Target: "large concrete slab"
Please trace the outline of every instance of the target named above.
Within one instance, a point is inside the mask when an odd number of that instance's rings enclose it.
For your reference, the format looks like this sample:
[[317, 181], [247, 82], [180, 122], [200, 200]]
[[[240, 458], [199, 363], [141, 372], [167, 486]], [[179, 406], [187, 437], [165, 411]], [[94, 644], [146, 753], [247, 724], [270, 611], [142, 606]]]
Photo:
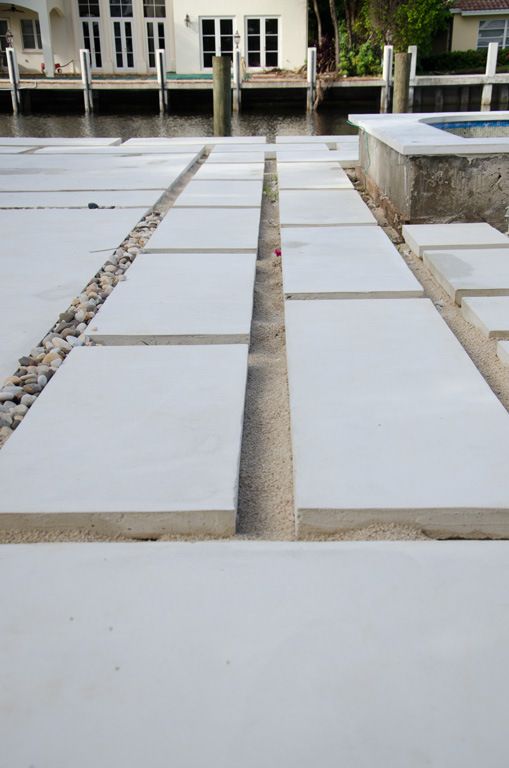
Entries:
[[215, 145], [219, 144], [224, 145], [242, 144], [246, 145], [266, 143], [266, 136], [239, 136], [227, 137], [205, 136], [180, 136], [178, 137], [144, 137], [132, 138], [124, 142], [124, 145], [145, 145], [188, 144], [194, 144], [196, 143], [208, 145]]
[[0, 155], [19, 154], [24, 153], [30, 150], [36, 149], [35, 147], [25, 146], [0, 146]]
[[283, 261], [283, 285], [286, 298], [351, 298], [371, 296], [379, 298], [395, 296], [406, 297], [418, 297], [423, 295], [423, 288], [408, 268], [395, 247], [379, 227], [331, 227], [283, 228], [281, 234]]
[[404, 239], [413, 252], [422, 258], [424, 250], [464, 249], [479, 249], [483, 247], [509, 247], [509, 238], [487, 223], [481, 223], [467, 223], [404, 225], [402, 231]]
[[256, 262], [256, 254], [165, 254], [145, 254], [136, 260], [127, 273], [126, 280], [118, 285], [89, 325], [87, 335], [99, 344], [202, 344], [249, 343]]
[[343, 189], [339, 190], [333, 189], [331, 190], [281, 190], [279, 196], [280, 222], [282, 227], [293, 226], [308, 226], [365, 225], [377, 225], [375, 218], [358, 193], [354, 190]]
[[278, 181], [280, 189], [353, 189], [353, 185], [344, 170], [336, 163], [316, 163], [309, 162], [305, 163], [278, 163]]
[[[509, 624], [505, 607], [509, 588], [509, 546], [507, 542], [462, 542], [276, 543], [258, 542], [134, 543], [4, 545], [0, 549], [0, 593], [2, 755], [8, 768], [39, 766], [86, 768], [136, 768], [147, 763], [147, 744], [150, 768], [176, 767], [267, 768], [320, 768], [389, 766], [393, 768], [500, 768], [509, 762], [506, 720], [506, 694], [509, 684]], [[253, 725], [260, 736], [253, 749]]]
[[509, 535], [509, 479], [506, 456], [509, 439], [509, 415], [428, 299], [381, 299], [374, 300], [286, 302], [286, 327], [297, 523], [300, 536], [331, 533], [372, 523], [408, 523], [440, 536]]
[[346, 135], [336, 134], [334, 135], [315, 135], [311, 136], [295, 135], [278, 135], [276, 138], [276, 144], [317, 144], [335, 144], [339, 142], [358, 142], [358, 135]]
[[121, 144], [121, 138], [62, 137], [24, 137], [18, 136], [16, 137], [0, 137], [0, 145], [5, 146], [74, 146], [78, 147], [85, 146], [113, 146]]
[[260, 207], [262, 200], [263, 184], [262, 180], [234, 180], [227, 182], [193, 179], [175, 201], [175, 207], [233, 207], [237, 208], [254, 207]]
[[106, 147], [100, 146], [85, 146], [81, 147], [71, 146], [59, 147], [55, 146], [39, 148], [36, 153], [38, 155], [72, 154], [73, 155], [107, 155], [111, 156], [124, 155], [137, 155], [156, 154], [165, 155], [197, 153], [202, 154], [205, 144], [195, 143], [197, 144], [177, 144], [137, 145], [123, 145]]
[[8, 192], [0, 191], [0, 208], [86, 208], [91, 203], [104, 207], [113, 208], [121, 208], [142, 207], [146, 209], [153, 207], [166, 190], [164, 187], [158, 190], [88, 190], [40, 192]]
[[145, 252], [221, 252], [256, 251], [258, 247], [260, 212], [258, 208], [244, 209], [172, 208], [147, 243]]
[[29, 353], [49, 330], [74, 297], [80, 293], [89, 281], [144, 214], [145, 208], [120, 210], [0, 210], [0, 226], [4, 244], [0, 251], [0, 373], [0, 382], [18, 368], [18, 358]]
[[492, 296], [490, 297], [473, 297], [463, 298], [461, 305], [462, 313], [466, 320], [476, 326], [487, 337], [492, 338], [509, 339], [509, 296]]
[[0, 529], [64, 529], [84, 526], [100, 533], [139, 536], [175, 534], [228, 536], [235, 531], [238, 480], [247, 362], [247, 345], [209, 346], [187, 346], [83, 347], [74, 349], [0, 453]]
[[265, 157], [264, 152], [252, 151], [247, 151], [235, 152], [212, 152], [209, 156], [206, 162], [208, 164], [227, 164], [238, 163], [242, 164], [255, 163], [264, 163]]
[[287, 147], [283, 144], [276, 154], [278, 162], [338, 162], [342, 167], [347, 168], [354, 167], [359, 164], [359, 154], [357, 148], [347, 146], [339, 150], [329, 150], [315, 151], [310, 147], [308, 152], [292, 150], [290, 145]]
[[119, 189], [132, 190], [165, 188], [176, 182], [198, 158], [196, 153], [177, 155], [119, 156], [114, 157], [87, 155], [70, 155], [60, 156], [27, 154], [12, 156], [0, 156], [0, 187], [14, 191], [109, 190]]
[[455, 249], [439, 251], [424, 251], [423, 260], [436, 280], [458, 305], [464, 296], [484, 296], [509, 295], [509, 248], [484, 248], [482, 249]]
[[499, 341], [497, 344], [497, 355], [499, 359], [503, 365], [509, 366], [509, 341], [505, 340], [506, 341]]
[[[295, 143], [286, 149], [278, 144], [270, 143], [256, 145], [256, 149], [259, 149], [267, 155], [275, 156], [275, 152], [290, 151], [300, 151], [308, 153], [318, 151], [324, 151], [328, 150], [327, 144], [323, 142], [318, 144], [301, 142], [303, 143]], [[216, 146], [211, 152], [211, 157], [218, 155], [218, 154], [233, 153], [245, 151], [245, 145], [237, 144], [224, 144]]]
[[254, 180], [263, 179], [264, 175], [264, 162], [253, 162], [245, 163], [241, 162], [219, 163], [211, 163], [207, 161], [198, 169], [193, 178], [197, 180], [233, 181], [236, 180]]

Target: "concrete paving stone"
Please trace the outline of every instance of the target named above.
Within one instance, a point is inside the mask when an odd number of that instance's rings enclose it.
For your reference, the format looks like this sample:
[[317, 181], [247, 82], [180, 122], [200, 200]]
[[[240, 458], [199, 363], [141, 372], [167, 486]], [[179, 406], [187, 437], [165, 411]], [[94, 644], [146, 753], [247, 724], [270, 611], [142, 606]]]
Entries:
[[459, 306], [464, 296], [484, 296], [509, 295], [509, 248], [482, 248], [480, 249], [454, 249], [439, 251], [424, 251], [423, 260], [436, 280]]
[[74, 146], [78, 147], [83, 146], [113, 146], [121, 144], [121, 138], [94, 138], [72, 137], [0, 137], [0, 145], [5, 146], [22, 146], [26, 145], [31, 146]]
[[117, 189], [133, 190], [165, 188], [176, 182], [193, 164], [197, 158], [196, 153], [181, 155], [120, 156], [118, 157], [69, 155], [62, 156], [42, 155], [28, 155], [0, 156], [0, 187], [14, 191], [112, 190]]
[[509, 415], [428, 299], [343, 300], [339, 301], [286, 301], [286, 323], [296, 514], [299, 536], [333, 533], [374, 523], [410, 524], [437, 536], [509, 536], [509, 480], [506, 449], [509, 441]]
[[509, 339], [509, 296], [492, 296], [490, 297], [473, 297], [463, 298], [461, 305], [462, 313], [466, 320], [478, 328], [487, 337], [492, 338]]
[[278, 179], [279, 189], [353, 189], [353, 185], [344, 170], [336, 163], [309, 163], [278, 163]]
[[106, 207], [126, 208], [133, 207], [147, 209], [153, 207], [166, 190], [162, 188], [158, 190], [113, 190], [91, 191], [90, 190], [41, 192], [0, 192], [0, 208], [86, 208], [91, 203]]
[[207, 161], [198, 169], [192, 180], [213, 180], [217, 181], [250, 180], [264, 179], [264, 162], [256, 162], [242, 163], [238, 162], [224, 163], [211, 163]]
[[472, 248], [477, 249], [484, 247], [509, 247], [509, 238], [487, 223], [481, 223], [465, 223], [404, 225], [402, 229], [403, 236], [407, 244], [416, 255], [422, 258], [424, 250], [436, 250]]
[[86, 332], [91, 339], [100, 344], [208, 344], [249, 343], [251, 323], [256, 262], [256, 254], [183, 254], [145, 254], [134, 262], [126, 276], [126, 280], [118, 285], [93, 319]]
[[368, 226], [337, 227], [283, 228], [281, 234], [283, 266], [283, 285], [286, 298], [349, 298], [373, 296], [380, 298], [393, 296], [408, 297], [418, 297], [423, 295], [423, 289], [381, 228]]
[[298, 151], [292, 151], [289, 145], [287, 150], [282, 144], [282, 149], [276, 152], [278, 162], [338, 162], [342, 167], [347, 168], [354, 167], [359, 164], [359, 157], [357, 149], [347, 147], [339, 151], [333, 150], [312, 151], [311, 148], [308, 152]]
[[31, 150], [35, 149], [35, 147], [27, 146], [0, 146], [0, 154], [2, 155], [17, 154], [21, 154]]
[[[150, 744], [149, 768], [167, 768], [168, 762], [181, 768], [209, 765], [222, 768], [347, 767], [436, 768], [501, 768], [509, 763], [505, 695], [509, 685], [509, 624], [505, 607], [509, 590], [509, 544], [505, 542], [235, 542], [194, 542], [22, 544], [0, 546], [2, 755], [8, 768], [25, 768], [30, 765], [82, 768], [136, 768], [147, 763], [147, 748]], [[261, 737], [253, 749], [253, 723]]]
[[337, 134], [338, 135], [320, 135], [306, 136], [298, 135], [292, 136], [288, 135], [278, 135], [276, 138], [276, 144], [313, 144], [317, 143], [334, 144], [338, 142], [349, 142], [358, 141], [358, 135], [353, 136]]
[[244, 209], [172, 208], [144, 247], [146, 252], [223, 252], [256, 251], [258, 247], [260, 212], [258, 208]]
[[182, 346], [86, 347], [75, 348], [39, 397], [36, 404], [0, 452], [0, 528], [49, 530], [85, 527], [101, 534], [124, 534], [132, 536], [151, 536], [170, 534], [229, 536], [235, 532], [239, 467], [247, 365], [247, 345]]
[[[275, 152], [290, 151], [302, 151], [306, 152], [323, 151], [328, 151], [327, 143], [314, 144], [306, 143], [296, 143], [285, 149], [285, 147], [274, 143], [267, 143], [262, 145], [256, 145], [256, 150], [260, 150], [266, 155], [270, 155], [275, 156]], [[221, 154], [227, 154], [245, 151], [245, 145], [237, 144], [226, 144], [216, 146], [210, 153], [211, 157]]]
[[262, 144], [266, 143], [266, 136], [242, 136], [226, 137], [204, 136], [183, 136], [181, 137], [145, 137], [131, 138], [123, 143], [127, 145], [172, 144], [170, 143], [183, 144], [192, 144], [196, 143], [208, 145], [213, 145], [222, 144], [226, 145], [233, 144], [243, 144], [247, 145], [254, 144]]
[[176, 200], [175, 207], [260, 207], [262, 200], [263, 184], [262, 180], [244, 180], [224, 182], [211, 180], [196, 180], [192, 179]]
[[280, 190], [279, 196], [280, 222], [282, 227], [293, 226], [324, 226], [347, 225], [377, 225], [375, 218], [356, 190], [326, 190]]
[[206, 145], [197, 143], [198, 144], [174, 144], [134, 146], [123, 144], [118, 146], [102, 147], [104, 146], [92, 147], [85, 146], [81, 147], [72, 146], [58, 147], [55, 146], [38, 148], [36, 154], [39, 155], [53, 154], [99, 155], [124, 156], [154, 154], [167, 155], [197, 153], [202, 153]]
[[256, 163], [264, 164], [265, 158], [264, 152], [252, 151], [248, 151], [246, 152], [225, 152], [217, 153], [211, 152], [205, 164], [226, 164], [237, 163], [241, 164]]
[[145, 208], [136, 209], [98, 210], [0, 210], [0, 224], [4, 245], [0, 250], [0, 381], [13, 374], [18, 365], [18, 358], [29, 353], [57, 320], [59, 315], [82, 290], [145, 213]]
[[509, 341], [499, 341], [497, 344], [497, 355], [499, 359], [503, 365], [509, 366]]

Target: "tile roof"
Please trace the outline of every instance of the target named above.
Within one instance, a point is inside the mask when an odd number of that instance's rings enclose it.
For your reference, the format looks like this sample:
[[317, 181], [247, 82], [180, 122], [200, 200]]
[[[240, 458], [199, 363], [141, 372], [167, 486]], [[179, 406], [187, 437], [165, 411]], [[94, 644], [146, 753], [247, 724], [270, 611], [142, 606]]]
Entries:
[[499, 10], [503, 12], [505, 11], [509, 11], [509, 0], [455, 0], [453, 3], [453, 9], [463, 11], [495, 11]]

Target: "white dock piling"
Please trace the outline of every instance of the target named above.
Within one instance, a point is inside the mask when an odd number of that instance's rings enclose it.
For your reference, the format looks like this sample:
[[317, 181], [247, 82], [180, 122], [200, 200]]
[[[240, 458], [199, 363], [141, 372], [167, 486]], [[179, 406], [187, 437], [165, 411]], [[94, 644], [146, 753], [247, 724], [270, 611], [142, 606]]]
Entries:
[[168, 106], [168, 100], [166, 76], [166, 62], [165, 49], [157, 49], [156, 55], [157, 78], [159, 86], [159, 108], [161, 114], [166, 113]]
[[[492, 78], [496, 73], [498, 50], [498, 43], [495, 42], [489, 43], [487, 56], [486, 69], [485, 74], [487, 78]], [[490, 111], [493, 91], [493, 85], [490, 83], [486, 83], [483, 87], [481, 99], [481, 111]]]
[[390, 96], [393, 74], [393, 45], [385, 45], [383, 52], [383, 56], [382, 79], [384, 80], [384, 84], [381, 89], [380, 104], [380, 112], [385, 113], [389, 112]]
[[89, 49], [80, 49], [80, 58], [81, 72], [83, 87], [84, 103], [85, 113], [93, 112], [92, 78], [91, 77], [91, 61]]
[[11, 85], [11, 95], [13, 110], [13, 114], [19, 114], [20, 109], [19, 73], [15, 51], [11, 46], [5, 50], [6, 52], [9, 80]]
[[418, 49], [416, 45], [411, 45], [407, 48], [411, 58], [410, 63], [410, 85], [408, 93], [408, 111], [411, 112], [413, 111], [414, 98], [414, 86], [416, 74], [417, 60], [417, 53]]
[[309, 112], [313, 111], [315, 102], [317, 69], [317, 49], [313, 47], [314, 48], [308, 48], [307, 67], [307, 111]]
[[234, 51], [233, 58], [233, 111], [240, 112], [241, 108], [241, 82], [242, 78], [241, 69], [241, 56], [240, 51], [238, 48]]

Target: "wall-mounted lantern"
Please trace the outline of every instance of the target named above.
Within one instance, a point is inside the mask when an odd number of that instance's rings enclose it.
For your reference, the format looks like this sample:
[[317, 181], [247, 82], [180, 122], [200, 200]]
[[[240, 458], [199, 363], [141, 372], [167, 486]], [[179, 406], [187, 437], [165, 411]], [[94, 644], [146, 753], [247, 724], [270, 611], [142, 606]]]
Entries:
[[189, 15], [190, 14], [186, 14], [185, 19], [185, 23], [186, 27], [190, 27], [191, 25], [191, 19]]
[[234, 35], [234, 40], [236, 49], [240, 48], [239, 47], [241, 37], [238, 31], [239, 30], [237, 30]]
[[14, 37], [11, 31], [8, 29], [5, 34], [5, 39], [7, 48], [12, 48], [13, 46], [14, 41]]

